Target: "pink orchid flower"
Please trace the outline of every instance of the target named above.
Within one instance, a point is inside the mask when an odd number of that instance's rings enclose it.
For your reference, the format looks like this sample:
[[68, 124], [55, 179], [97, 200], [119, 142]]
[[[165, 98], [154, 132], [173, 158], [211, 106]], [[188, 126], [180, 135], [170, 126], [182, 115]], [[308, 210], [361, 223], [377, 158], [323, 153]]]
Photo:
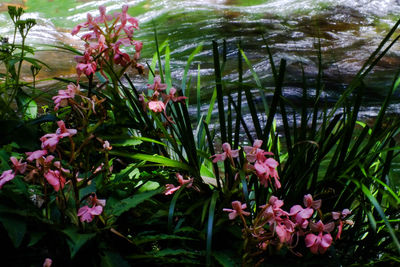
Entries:
[[[338, 232], [336, 236], [336, 240], [340, 239], [343, 228], [343, 221], [347, 216], [351, 214], [351, 212], [349, 209], [345, 209], [341, 212], [332, 212], [332, 218], [335, 220], [339, 220], [338, 231]], [[346, 220], [345, 223], [350, 225], [354, 223], [350, 220]]]
[[28, 157], [27, 156], [27, 160], [31, 162], [31, 161], [41, 158], [45, 155], [47, 155], [48, 151], [46, 150], [36, 150], [38, 151], [30, 152], [25, 152], [25, 153]]
[[241, 204], [241, 202], [239, 201], [233, 201], [232, 204], [233, 209], [228, 209], [224, 208], [223, 211], [229, 212], [229, 218], [230, 220], [234, 220], [236, 217], [241, 215], [248, 216], [250, 215], [250, 212], [242, 211], [247, 208], [247, 205], [245, 204]]
[[180, 185], [183, 186], [185, 184], [187, 184], [186, 188], [190, 188], [192, 186], [194, 179], [195, 178], [192, 178], [184, 179], [182, 175], [178, 173], [176, 173], [176, 177]]
[[239, 150], [231, 150], [231, 147], [229, 143], [224, 143], [222, 146], [222, 148], [224, 152], [220, 154], [216, 154], [210, 157], [213, 158], [213, 163], [220, 162], [218, 161], [223, 161], [227, 158], [229, 158], [232, 162], [233, 164], [233, 158], [237, 158], [239, 155]]
[[80, 91], [80, 88], [78, 84], [77, 86], [71, 83], [67, 86], [67, 90], [59, 90], [57, 96], [52, 97], [53, 100], [55, 105], [54, 109], [56, 112], [59, 108], [60, 107], [64, 107], [68, 105], [68, 99], [72, 99], [74, 98], [76, 93]]
[[41, 137], [40, 140], [42, 143], [41, 148], [45, 150], [49, 150], [50, 152], [54, 152], [59, 141], [62, 137], [55, 133], [53, 134], [47, 134]]
[[266, 187], [268, 187], [268, 185], [270, 181], [270, 177], [274, 178], [275, 186], [276, 189], [279, 189], [281, 186], [279, 179], [278, 173], [276, 169], [277, 165], [278, 167], [278, 162], [272, 158], [267, 158], [266, 160], [262, 162], [257, 160], [254, 166], [257, 176], [259, 177], [260, 183]]
[[161, 101], [150, 101], [148, 104], [148, 108], [154, 112], [159, 113], [163, 112], [165, 109], [166, 108], [164, 103]]
[[12, 166], [16, 174], [18, 173], [22, 174], [25, 173], [27, 167], [27, 163], [26, 162], [22, 163], [22, 157], [19, 161], [14, 157], [10, 157], [11, 163], [12, 161], [13, 166]]
[[51, 267], [52, 263], [52, 259], [48, 258], [46, 258], [43, 264], [43, 267]]
[[303, 228], [304, 230], [308, 225], [308, 220], [312, 215], [314, 213], [314, 209], [319, 209], [321, 205], [321, 200], [319, 200], [313, 201], [312, 195], [308, 194], [304, 196], [304, 206], [306, 206], [305, 210], [299, 205], [294, 205], [290, 210], [290, 216], [294, 216], [295, 218], [296, 224]]
[[64, 178], [59, 170], [49, 170], [48, 172], [44, 174], [44, 176], [50, 185], [52, 185], [55, 191], [59, 191], [60, 188], [64, 188], [64, 186], [66, 182], [65, 178]]
[[[332, 222], [325, 225], [323, 224], [321, 220], [316, 223], [316, 224], [311, 222], [310, 227], [313, 232], [318, 232], [318, 235], [312, 234], [313, 233], [308, 234], [305, 238], [305, 241], [306, 247], [310, 248], [310, 251], [314, 254], [324, 254], [329, 247], [331, 246], [332, 242], [332, 237], [330, 233], [334, 228], [334, 223]], [[328, 234], [323, 234], [325, 232]]]
[[164, 191], [164, 195], [172, 195], [175, 191], [179, 190], [181, 186], [177, 186], [177, 188], [175, 185], [171, 184], [166, 184], [165, 187], [166, 185], [166, 190]]
[[320, 200], [316, 200], [314, 201], [311, 195], [312, 194], [308, 194], [304, 196], [304, 206], [308, 207], [306, 208], [310, 208], [310, 207], [316, 210], [320, 208], [321, 206], [322, 201]]
[[83, 222], [88, 222], [88, 223], [92, 221], [94, 217], [101, 214], [103, 210], [103, 208], [101, 205], [93, 206], [91, 209], [89, 206], [85, 205], [78, 210], [77, 216], [80, 217], [80, 221]]
[[154, 81], [152, 85], [148, 84], [147, 83], [148, 90], [161, 91], [165, 90], [167, 88], [167, 84], [163, 84], [162, 85], [160, 76], [155, 76], [154, 79]]
[[7, 170], [3, 172], [0, 177], [0, 189], [1, 189], [3, 185], [13, 179], [14, 179], [15, 175], [15, 173], [11, 170]]
[[163, 93], [164, 102], [165, 104], [171, 100], [174, 102], [181, 102], [188, 98], [184, 96], [177, 96], [175, 95], [177, 91], [176, 88], [172, 87], [171, 87], [168, 95], [164, 94]]
[[61, 136], [61, 138], [62, 138], [75, 135], [77, 132], [77, 130], [75, 129], [67, 129], [65, 125], [64, 121], [60, 120], [62, 121], [58, 121], [57, 124], [60, 127], [56, 130], [56, 134]]

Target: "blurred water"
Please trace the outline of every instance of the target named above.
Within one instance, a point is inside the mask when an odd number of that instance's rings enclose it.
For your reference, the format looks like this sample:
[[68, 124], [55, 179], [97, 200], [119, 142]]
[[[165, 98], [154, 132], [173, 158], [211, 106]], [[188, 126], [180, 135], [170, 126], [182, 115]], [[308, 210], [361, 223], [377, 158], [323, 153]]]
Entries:
[[[196, 81], [197, 63], [201, 67], [203, 94], [204, 99], [208, 99], [212, 88], [213, 72], [211, 41], [227, 39], [228, 59], [225, 70], [225, 79], [228, 83], [237, 81], [236, 71], [237, 43], [240, 38], [245, 52], [266, 87], [271, 86], [272, 82], [270, 68], [262, 36], [263, 34], [274, 55], [277, 64], [281, 58], [285, 58], [288, 64], [284, 90], [288, 97], [296, 100], [301, 77], [300, 66], [304, 66], [305, 72], [311, 86], [317, 73], [317, 52], [316, 45], [320, 39], [322, 52], [326, 97], [334, 101], [400, 16], [400, 0], [394, 0], [346, 0], [197, 0], [136, 0], [132, 1], [110, 0], [97, 1], [51, 0], [0, 1], [0, 11], [6, 9], [7, 4], [23, 5], [27, 12], [24, 16], [37, 19], [38, 23], [29, 36], [29, 43], [40, 43], [55, 44], [68, 43], [78, 48], [82, 45], [78, 38], [72, 37], [69, 33], [73, 26], [85, 20], [87, 11], [97, 16], [98, 6], [105, 5], [110, 12], [119, 11], [124, 3], [130, 6], [129, 13], [139, 19], [141, 29], [136, 33], [136, 38], [144, 42], [142, 57], [144, 62], [150, 58], [154, 52], [153, 30], [156, 26], [160, 42], [168, 39], [171, 50], [171, 68], [175, 86], [179, 87], [187, 58], [199, 43], [204, 42], [204, 50], [195, 58], [189, 73]], [[382, 60], [367, 79], [368, 88], [366, 98], [373, 104], [385, 94], [385, 90], [391, 84], [395, 71], [400, 65], [400, 45], [396, 44]], [[52, 70], [42, 70], [42, 77], [67, 76], [74, 75], [74, 64], [71, 55], [65, 53], [41, 52], [36, 55], [51, 66]], [[11, 35], [10, 20], [5, 12], [0, 12], [0, 35]], [[246, 82], [252, 82], [250, 71], [245, 71]], [[191, 95], [195, 94], [192, 88]]]

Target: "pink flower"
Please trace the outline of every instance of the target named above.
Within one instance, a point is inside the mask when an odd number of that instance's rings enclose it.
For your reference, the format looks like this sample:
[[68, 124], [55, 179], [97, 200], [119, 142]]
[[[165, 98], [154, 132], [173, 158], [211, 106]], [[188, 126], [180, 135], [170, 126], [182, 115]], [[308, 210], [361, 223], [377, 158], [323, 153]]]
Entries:
[[41, 137], [40, 140], [42, 143], [41, 147], [44, 149], [51, 151], [49, 152], [54, 152], [59, 141], [62, 137], [55, 133], [53, 134], [47, 134]]
[[259, 161], [258, 159], [254, 165], [256, 172], [256, 173], [260, 180], [260, 183], [266, 187], [268, 187], [268, 183], [270, 182], [270, 177], [274, 178], [275, 186], [277, 189], [281, 187], [279, 180], [278, 171], [277, 173], [276, 167], [278, 166], [278, 162], [272, 158], [268, 158], [264, 161]]
[[78, 210], [77, 216], [80, 217], [80, 221], [83, 222], [90, 222], [93, 220], [94, 216], [102, 214], [103, 208], [101, 205], [93, 206], [91, 209], [89, 206], [85, 205]]
[[233, 158], [237, 158], [239, 155], [239, 150], [231, 150], [231, 147], [229, 143], [224, 143], [222, 146], [222, 148], [224, 152], [220, 154], [216, 154], [210, 157], [213, 158], [213, 163], [215, 163], [219, 161], [223, 161], [227, 158], [230, 158], [233, 163]]
[[75, 135], [77, 132], [77, 130], [75, 129], [67, 129], [65, 125], [64, 121], [60, 120], [62, 121], [58, 121], [57, 124], [60, 127], [56, 130], [56, 134], [60, 136], [62, 138]]
[[19, 172], [21, 174], [22, 174], [26, 171], [27, 163], [22, 163], [22, 157], [19, 161], [14, 157], [10, 157], [10, 159], [13, 165], [13, 168], [16, 174]]
[[15, 173], [11, 170], [8, 170], [4, 171], [0, 177], [0, 190], [4, 184], [13, 179], [14, 179], [15, 175]]
[[[338, 231], [336, 238], [337, 239], [335, 240], [340, 239], [343, 228], [343, 221], [347, 216], [351, 214], [351, 212], [349, 209], [345, 209], [341, 212], [332, 212], [332, 218], [335, 220], [339, 220]], [[346, 220], [345, 223], [347, 224], [351, 224], [354, 223], [350, 220]]]
[[53, 109], [56, 111], [60, 108], [58, 107], [63, 107], [67, 106], [68, 102], [68, 99], [72, 99], [74, 98], [76, 93], [79, 92], [79, 85], [77, 86], [71, 83], [67, 86], [67, 90], [60, 90], [58, 91], [58, 95], [51, 98], [54, 100], [54, 104], [56, 104], [55, 108]]
[[170, 100], [172, 100], [174, 102], [181, 102], [186, 99], [188, 98], [184, 96], [175, 96], [176, 92], [176, 90], [173, 86], [172, 88], [171, 86], [170, 91], [168, 95], [164, 94], [163, 93], [163, 98], [165, 98], [164, 103], [166, 103]]
[[46, 258], [43, 264], [43, 267], [51, 267], [52, 263], [52, 259], [48, 258]]
[[180, 175], [182, 174], [176, 173], [176, 177], [180, 185], [183, 186], [185, 184], [187, 184], [187, 186], [185, 187], [190, 188], [192, 186], [194, 179], [195, 178], [188, 178], [187, 180], [182, 177], [184, 176]]
[[229, 212], [229, 219], [232, 220], [233, 220], [239, 215], [249, 216], [250, 214], [251, 213], [242, 210], [247, 208], [247, 205], [245, 204], [241, 204], [241, 202], [239, 201], [233, 201], [232, 204], [233, 209], [228, 209], [224, 208], [223, 211]]
[[103, 148], [106, 150], [111, 150], [112, 148], [112, 147], [108, 141], [106, 141], [108, 140], [104, 141]]
[[319, 200], [313, 201], [312, 195], [308, 194], [304, 196], [304, 206], [306, 206], [305, 210], [299, 205], [297, 205], [293, 206], [290, 210], [290, 216], [295, 216], [296, 223], [304, 229], [308, 226], [308, 220], [312, 215], [314, 213], [314, 209], [319, 209], [321, 205], [321, 200]]
[[55, 191], [59, 191], [60, 187], [63, 188], [66, 182], [65, 178], [62, 176], [59, 170], [49, 170], [48, 172], [44, 174], [44, 176], [50, 185], [52, 185]]
[[148, 104], [148, 108], [154, 112], [159, 113], [165, 110], [165, 104], [161, 101], [150, 101]]
[[179, 189], [181, 186], [174, 187], [176, 186], [172, 184], [166, 184], [166, 190], [164, 191], [164, 195], [172, 195], [175, 191], [179, 190]]
[[320, 200], [316, 200], [314, 201], [311, 195], [312, 194], [308, 194], [304, 196], [304, 206], [306, 206], [308, 208], [312, 207], [314, 210], [315, 208], [315, 210], [320, 208], [321, 204], [322, 201]]
[[147, 84], [148, 90], [161, 91], [165, 90], [167, 88], [167, 84], [163, 84], [162, 85], [160, 76], [155, 76], [154, 79], [154, 83], [152, 84], [153, 85]]
[[[309, 247], [311, 252], [314, 254], [318, 254], [318, 253], [322, 254], [326, 252], [327, 249], [331, 246], [332, 242], [332, 237], [330, 233], [334, 228], [334, 223], [332, 222], [325, 225], [323, 224], [321, 220], [319, 222], [315, 224], [311, 222], [310, 227], [313, 232], [319, 232], [319, 234], [317, 235], [311, 233], [307, 235], [305, 239], [306, 247]], [[323, 231], [324, 232], [328, 233], [323, 235]]]
[[26, 152], [24, 153], [28, 156], [27, 160], [29, 161], [32, 161], [40, 158], [47, 154], [49, 152], [46, 150], [36, 150], [38, 151], [30, 152]]

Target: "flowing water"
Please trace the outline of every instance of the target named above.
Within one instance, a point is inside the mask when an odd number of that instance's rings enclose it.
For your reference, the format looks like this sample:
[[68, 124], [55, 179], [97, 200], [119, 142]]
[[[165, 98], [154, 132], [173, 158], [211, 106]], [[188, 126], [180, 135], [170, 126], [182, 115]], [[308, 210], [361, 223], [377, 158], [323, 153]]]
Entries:
[[[212, 86], [213, 67], [211, 41], [227, 39], [227, 61], [225, 72], [225, 81], [234, 82], [238, 79], [236, 73], [237, 44], [240, 38], [244, 50], [265, 86], [272, 86], [272, 77], [262, 36], [264, 36], [273, 53], [277, 64], [282, 57], [286, 59], [288, 64], [284, 90], [286, 96], [296, 102], [300, 96], [301, 64], [311, 85], [317, 74], [317, 52], [316, 45], [320, 39], [324, 72], [326, 99], [334, 101], [390, 29], [400, 17], [400, 0], [230, 0], [138, 0], [132, 1], [110, 0], [95, 1], [83, 0], [0, 0], [0, 35], [6, 36], [11, 34], [11, 23], [6, 10], [8, 5], [19, 5], [26, 9], [25, 17], [35, 18], [38, 23], [29, 35], [29, 42], [37, 44], [58, 44], [67, 43], [78, 48], [82, 46], [79, 39], [70, 35], [70, 31], [76, 24], [85, 21], [87, 12], [98, 15], [98, 6], [105, 5], [108, 11], [118, 12], [123, 4], [130, 5], [129, 14], [139, 19], [141, 28], [136, 34], [136, 39], [143, 41], [144, 45], [142, 54], [143, 62], [150, 60], [155, 48], [153, 29], [157, 29], [160, 42], [168, 39], [171, 50], [171, 68], [174, 85], [179, 87], [187, 58], [197, 45], [203, 42], [204, 46], [203, 51], [194, 59], [189, 73], [195, 82], [197, 73], [197, 65], [200, 64], [204, 99], [209, 98]], [[370, 104], [365, 106], [363, 110], [366, 114], [375, 114], [373, 104], [382, 97], [393, 79], [395, 72], [400, 66], [400, 45], [396, 44], [377, 66], [366, 82], [368, 89], [366, 97]], [[58, 76], [71, 77], [75, 74], [73, 56], [67, 53], [44, 51], [35, 55], [50, 65], [53, 69], [41, 71], [41, 78]], [[250, 71], [246, 71], [244, 76], [248, 81], [252, 81]], [[391, 109], [397, 109], [395, 104]], [[195, 93], [192, 88], [191, 95]]]

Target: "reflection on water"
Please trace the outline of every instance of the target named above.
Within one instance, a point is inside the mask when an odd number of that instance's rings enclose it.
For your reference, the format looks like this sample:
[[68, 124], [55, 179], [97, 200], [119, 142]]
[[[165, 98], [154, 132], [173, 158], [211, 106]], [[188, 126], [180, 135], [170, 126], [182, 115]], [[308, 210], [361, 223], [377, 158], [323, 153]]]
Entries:
[[[144, 42], [143, 59], [150, 58], [154, 52], [153, 30], [156, 26], [160, 41], [168, 39], [171, 47], [172, 75], [178, 86], [188, 57], [199, 42], [204, 42], [204, 48], [192, 65], [192, 69], [189, 73], [194, 76], [197, 72], [197, 64], [201, 64], [204, 87], [210, 87], [213, 71], [211, 52], [211, 40], [219, 40], [226, 39], [228, 44], [228, 63], [225, 70], [227, 81], [236, 81], [235, 71], [236, 65], [236, 44], [240, 38], [245, 52], [266, 86], [271, 85], [271, 74], [262, 37], [263, 34], [273, 53], [276, 63], [283, 57], [288, 61], [287, 88], [294, 96], [299, 84], [299, 71], [302, 63], [308, 78], [315, 77], [317, 72], [317, 57], [316, 44], [320, 38], [323, 60], [324, 78], [327, 82], [326, 93], [334, 99], [371, 54], [396, 20], [400, 11], [400, 1], [394, 0], [270, 0], [142, 0], [127, 1], [115, 0], [92, 1], [84, 0], [76, 1], [24, 0], [26, 1], [8, 0], [0, 4], [0, 10], [5, 10], [6, 4], [23, 5], [27, 12], [25, 16], [37, 19], [38, 25], [32, 31], [29, 42], [55, 44], [67, 43], [76, 47], [81, 45], [80, 40], [68, 34], [73, 26], [85, 20], [87, 11], [97, 16], [99, 5], [106, 5], [108, 11], [119, 11], [123, 3], [131, 6], [129, 13], [139, 19], [141, 30], [137, 32], [136, 38]], [[397, 43], [375, 69], [367, 83], [369, 90], [368, 96], [373, 100], [385, 91], [376, 89], [390, 84], [394, 72], [400, 65], [400, 47]], [[43, 77], [61, 75], [67, 76], [74, 73], [74, 63], [70, 54], [42, 52], [36, 55], [49, 64], [54, 69], [41, 72]], [[10, 24], [7, 15], [3, 11], [0, 15], [0, 35], [10, 34]], [[246, 79], [251, 80], [251, 74], [248, 70], [245, 74]]]

